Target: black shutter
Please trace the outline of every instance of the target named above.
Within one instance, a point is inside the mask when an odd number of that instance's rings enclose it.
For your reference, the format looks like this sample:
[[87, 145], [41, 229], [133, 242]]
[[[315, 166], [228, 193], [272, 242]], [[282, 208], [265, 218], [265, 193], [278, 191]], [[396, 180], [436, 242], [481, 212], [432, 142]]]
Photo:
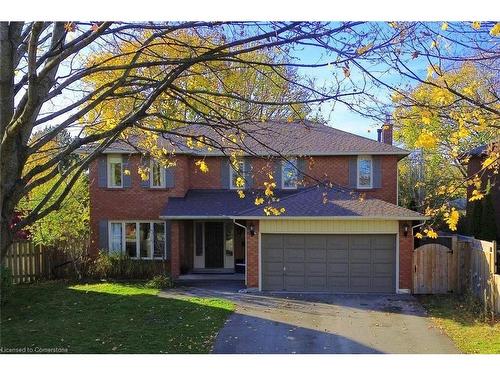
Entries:
[[222, 158], [221, 161], [221, 188], [224, 189], [229, 189], [230, 187], [230, 169], [229, 171], [230, 166], [229, 159], [227, 158]]
[[98, 231], [99, 231], [98, 235], [99, 241], [98, 240], [99, 249], [106, 249], [106, 251], [109, 247], [108, 242], [109, 244], [108, 237], [108, 221], [106, 220], [100, 220], [99, 222], [99, 226]]
[[348, 182], [348, 186], [351, 188], [357, 188], [357, 165], [358, 167], [357, 160], [357, 156], [351, 156], [349, 159], [348, 178], [349, 176]]
[[100, 155], [98, 158], [98, 187], [103, 188], [107, 187], [107, 180], [108, 182], [107, 172], [108, 168], [107, 167], [107, 156], [105, 155]]

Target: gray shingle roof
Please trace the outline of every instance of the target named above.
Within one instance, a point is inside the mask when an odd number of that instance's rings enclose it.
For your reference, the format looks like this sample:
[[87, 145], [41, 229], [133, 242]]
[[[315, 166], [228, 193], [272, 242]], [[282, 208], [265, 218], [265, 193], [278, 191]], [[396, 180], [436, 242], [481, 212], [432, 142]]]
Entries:
[[[426, 218], [421, 214], [378, 199], [366, 199], [362, 200], [358, 197], [342, 191], [318, 186], [316, 186], [292, 192], [279, 190], [274, 194], [281, 199], [274, 205], [285, 208], [285, 212], [276, 218], [297, 217], [341, 217], [402, 219], [421, 220]], [[233, 218], [266, 217], [262, 206], [255, 206], [254, 202], [255, 196], [262, 192], [257, 191], [249, 192], [244, 199], [239, 198], [235, 191], [227, 190], [191, 190], [182, 198], [171, 198], [162, 211], [161, 217], [168, 218], [197, 218], [208, 217]]]
[[[234, 127], [224, 128], [220, 126], [196, 125], [189, 125], [171, 130], [179, 134], [164, 134], [159, 141], [162, 146], [169, 150], [181, 153], [211, 155], [222, 155], [215, 147], [213, 151], [189, 149], [186, 145], [186, 136], [198, 137], [203, 136], [211, 140], [215, 144], [221, 145], [227, 150], [241, 148], [229, 140], [230, 134], [236, 136], [238, 145], [242, 145], [246, 154], [263, 155], [321, 155], [394, 154], [404, 156], [410, 153], [401, 148], [353, 134], [322, 124], [308, 121], [296, 122], [269, 122], [244, 123], [239, 125], [240, 131], [237, 135]], [[133, 152], [133, 147], [122, 142], [117, 142], [107, 152], [116, 151]], [[131, 139], [130, 143], [134, 144], [137, 140]]]

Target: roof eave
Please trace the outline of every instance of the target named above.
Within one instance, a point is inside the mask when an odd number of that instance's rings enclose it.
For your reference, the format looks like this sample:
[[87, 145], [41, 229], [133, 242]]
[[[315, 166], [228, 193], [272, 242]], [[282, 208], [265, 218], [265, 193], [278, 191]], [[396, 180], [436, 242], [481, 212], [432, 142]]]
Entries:
[[270, 220], [274, 219], [287, 220], [395, 220], [399, 221], [404, 220], [416, 220], [423, 221], [431, 219], [427, 216], [285, 216], [281, 215], [275, 216], [206, 216], [195, 215], [191, 216], [184, 215], [182, 216], [160, 215], [159, 218], [165, 220], [206, 220], [223, 219], [230, 220], [234, 219], [241, 220]]

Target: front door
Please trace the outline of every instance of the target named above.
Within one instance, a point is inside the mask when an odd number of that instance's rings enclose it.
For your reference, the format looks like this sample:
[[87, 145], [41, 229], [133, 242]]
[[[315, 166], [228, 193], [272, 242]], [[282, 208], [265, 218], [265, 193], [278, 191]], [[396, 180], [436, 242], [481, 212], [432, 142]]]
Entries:
[[206, 222], [204, 226], [205, 228], [205, 268], [224, 268], [224, 250], [223, 252], [224, 245], [224, 224], [221, 222]]

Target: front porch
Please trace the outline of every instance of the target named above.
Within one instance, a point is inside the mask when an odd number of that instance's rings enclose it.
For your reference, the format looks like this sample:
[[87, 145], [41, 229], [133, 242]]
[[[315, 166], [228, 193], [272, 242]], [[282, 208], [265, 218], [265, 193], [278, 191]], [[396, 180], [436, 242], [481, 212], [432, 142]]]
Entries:
[[[170, 221], [171, 231], [171, 273], [173, 278], [181, 281], [196, 280], [224, 280], [243, 281], [247, 287], [256, 287], [257, 277], [248, 277], [248, 245], [250, 237], [256, 237], [256, 233], [249, 230], [251, 224], [253, 229], [256, 224], [241, 220], [212, 219], [208, 220], [174, 220]], [[256, 268], [257, 258], [250, 262], [250, 268]], [[252, 251], [256, 256], [258, 251]]]

